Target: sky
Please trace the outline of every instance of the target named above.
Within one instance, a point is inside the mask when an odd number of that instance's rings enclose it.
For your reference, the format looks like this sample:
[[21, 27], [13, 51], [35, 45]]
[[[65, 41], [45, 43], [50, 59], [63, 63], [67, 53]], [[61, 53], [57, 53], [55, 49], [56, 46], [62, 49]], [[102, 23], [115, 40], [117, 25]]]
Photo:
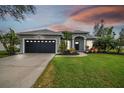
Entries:
[[29, 15], [25, 15], [25, 20], [19, 22], [8, 16], [6, 20], [4, 21], [0, 19], [0, 29], [2, 30], [6, 30], [11, 27], [12, 28], [16, 30], [17, 32], [34, 30], [37, 29], [50, 29], [57, 32], [60, 31], [66, 30], [67, 31], [73, 31], [78, 30], [91, 32], [92, 34], [93, 30], [94, 24], [100, 22], [101, 19], [103, 19], [105, 23], [105, 26], [114, 26], [114, 30], [116, 33], [120, 33], [119, 32], [124, 25], [124, 6], [110, 6], [96, 5], [98, 6], [92, 5], [42, 5], [38, 6], [34, 6], [36, 7], [36, 11], [35, 15], [31, 14]]

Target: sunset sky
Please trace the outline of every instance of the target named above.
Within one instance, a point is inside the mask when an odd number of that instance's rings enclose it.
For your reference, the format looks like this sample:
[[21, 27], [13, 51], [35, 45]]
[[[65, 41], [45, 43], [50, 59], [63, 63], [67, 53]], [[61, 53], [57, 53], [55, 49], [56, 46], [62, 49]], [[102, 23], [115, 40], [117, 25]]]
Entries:
[[93, 27], [95, 23], [101, 21], [99, 20], [104, 19], [106, 26], [114, 26], [114, 30], [116, 33], [120, 31], [123, 26], [124, 28], [124, 6], [98, 6], [78, 5], [70, 6], [72, 5], [63, 6], [65, 5], [51, 5], [45, 6], [47, 5], [43, 5], [39, 6], [36, 6], [36, 8], [37, 10], [35, 15], [26, 15], [26, 19], [23, 21], [18, 22], [13, 19], [9, 17], [8, 17], [6, 21], [0, 20], [0, 28], [3, 30], [5, 30], [11, 27], [12, 28], [14, 28], [17, 32], [31, 30], [38, 29], [42, 29], [46, 28], [51, 29], [55, 31], [60, 31], [65, 30], [72, 31], [76, 30], [87, 31], [92, 32], [93, 31]]

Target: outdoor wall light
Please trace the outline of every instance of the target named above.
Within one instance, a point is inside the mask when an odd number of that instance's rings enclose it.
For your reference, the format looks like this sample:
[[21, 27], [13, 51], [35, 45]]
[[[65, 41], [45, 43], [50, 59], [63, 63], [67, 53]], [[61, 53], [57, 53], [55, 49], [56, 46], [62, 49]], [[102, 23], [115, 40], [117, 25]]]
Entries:
[[75, 44], [79, 44], [79, 42], [75, 42]]

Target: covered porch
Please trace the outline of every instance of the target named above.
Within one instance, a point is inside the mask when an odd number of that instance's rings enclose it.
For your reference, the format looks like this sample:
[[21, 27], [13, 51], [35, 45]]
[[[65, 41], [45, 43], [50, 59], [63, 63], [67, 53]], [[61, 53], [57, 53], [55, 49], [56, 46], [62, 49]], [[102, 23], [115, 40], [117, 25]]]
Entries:
[[80, 35], [76, 36], [72, 36], [72, 40], [69, 40], [68, 43], [67, 47], [68, 49], [73, 48], [77, 50], [78, 51], [85, 51], [86, 43], [86, 38], [84, 36]]

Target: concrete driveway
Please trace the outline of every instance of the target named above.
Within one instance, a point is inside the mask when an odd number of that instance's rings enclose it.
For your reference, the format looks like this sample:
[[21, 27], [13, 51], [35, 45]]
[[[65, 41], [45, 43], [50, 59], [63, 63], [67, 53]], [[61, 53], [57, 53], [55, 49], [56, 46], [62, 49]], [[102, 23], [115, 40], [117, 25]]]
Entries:
[[43, 71], [46, 67], [50, 61], [54, 56], [56, 54], [48, 54], [50, 53], [46, 54], [47, 53], [42, 54], [42, 53], [37, 54], [33, 53], [35, 54], [22, 54], [9, 57], [4, 58], [0, 58], [0, 87], [4, 87], [8, 88], [9, 87], [13, 87], [13, 88], [15, 87], [22, 88], [20, 87], [24, 88], [31, 87]]

